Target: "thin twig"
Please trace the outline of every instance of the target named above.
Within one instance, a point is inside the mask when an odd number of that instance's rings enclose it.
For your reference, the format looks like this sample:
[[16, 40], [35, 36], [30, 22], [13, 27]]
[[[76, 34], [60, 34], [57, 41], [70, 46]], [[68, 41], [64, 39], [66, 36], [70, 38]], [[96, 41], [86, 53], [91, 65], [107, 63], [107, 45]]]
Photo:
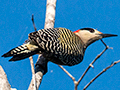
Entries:
[[73, 80], [75, 88], [75, 90], [77, 90], [77, 87], [80, 83], [83, 78], [86, 74], [90, 68], [90, 67], [94, 68], [93, 64], [94, 64], [97, 59], [101, 57], [100, 56], [110, 47], [106, 45], [102, 39], [101, 38], [101, 42], [105, 45], [106, 48], [98, 55], [96, 57], [89, 65], [88, 67], [83, 74], [79, 79], [77, 82], [74, 77], [64, 68], [60, 65], [58, 65], [69, 77]]
[[69, 77], [73, 80], [75, 88], [75, 90], [77, 90], [77, 87], [78, 83], [72, 75], [64, 68], [60, 65], [58, 65]]
[[35, 31], [37, 31], [37, 29], [34, 22], [34, 15], [32, 13], [32, 18], [31, 18], [33, 25]]
[[83, 90], [87, 89], [93, 81], [94, 81], [101, 75], [105, 72], [110, 68], [114, 66], [115, 64], [120, 63], [120, 60], [116, 61], [115, 61], [110, 65], [104, 69], [97, 75], [95, 76], [97, 77], [95, 77], [85, 86]]
[[[35, 73], [34, 65], [33, 61], [33, 57], [31, 56], [29, 57], [30, 61], [32, 73], [32, 77], [33, 83], [32, 85], [34, 90], [37, 90], [37, 86]], [[33, 26], [35, 31], [37, 31], [37, 30], [34, 23], [34, 16], [33, 14], [31, 19], [33, 24]]]
[[60, 65], [57, 65], [70, 77], [74, 82], [75, 80], [75, 78], [64, 68]]
[[79, 84], [88, 71], [90, 68], [91, 67], [93, 67], [93, 65], [98, 58], [100, 58], [100, 57], [109, 47], [104, 43], [102, 39], [101, 38], [101, 42], [105, 45], [106, 48], [98, 55], [96, 57], [89, 65], [88, 67], [80, 78], [79, 77], [78, 84]]
[[74, 88], [75, 86], [74, 90], [77, 90], [78, 86], [78, 82], [76, 81], [74, 81]]
[[[57, 0], [47, 0], [46, 13], [45, 24], [44, 28], [53, 28], [54, 27], [55, 17], [56, 3]], [[42, 80], [43, 74], [44, 71], [40, 71], [34, 74], [36, 75], [37, 88], [39, 88], [40, 85]], [[33, 81], [32, 79], [31, 82], [29, 86], [28, 90], [33, 90], [33, 89], [32, 85]], [[38, 60], [40, 60], [40, 56], [39, 55]], [[33, 23], [34, 24], [34, 18], [32, 21]], [[34, 26], [35, 31], [36, 30], [35, 25]]]
[[36, 80], [35, 75], [35, 69], [34, 68], [33, 57], [31, 56], [29, 57], [31, 66], [32, 73], [32, 77], [34, 84], [33, 82], [34, 90], [37, 90]]

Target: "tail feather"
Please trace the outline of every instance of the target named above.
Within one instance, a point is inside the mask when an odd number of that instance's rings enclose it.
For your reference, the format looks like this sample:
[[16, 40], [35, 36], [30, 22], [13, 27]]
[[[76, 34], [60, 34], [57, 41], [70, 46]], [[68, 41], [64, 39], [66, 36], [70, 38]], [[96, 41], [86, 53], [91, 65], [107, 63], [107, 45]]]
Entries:
[[26, 53], [18, 54], [12, 57], [9, 61], [16, 61], [24, 59], [29, 57], [37, 53], [33, 51], [32, 52]]
[[[39, 52], [36, 47], [35, 49], [32, 48], [31, 50], [31, 45], [27, 44], [22, 44], [24, 45], [19, 46], [15, 48], [14, 48], [8, 52], [1, 56], [4, 57], [9, 57], [14, 56], [8, 61], [17, 61], [23, 59], [28, 58], [28, 57], [38, 53]], [[34, 46], [34, 45], [33, 44], [33, 46]]]
[[19, 46], [15, 48], [14, 48], [8, 52], [1, 56], [4, 57], [8, 57], [16, 55], [26, 51], [27, 50], [28, 52], [28, 49], [26, 45], [25, 44], [20, 46]]

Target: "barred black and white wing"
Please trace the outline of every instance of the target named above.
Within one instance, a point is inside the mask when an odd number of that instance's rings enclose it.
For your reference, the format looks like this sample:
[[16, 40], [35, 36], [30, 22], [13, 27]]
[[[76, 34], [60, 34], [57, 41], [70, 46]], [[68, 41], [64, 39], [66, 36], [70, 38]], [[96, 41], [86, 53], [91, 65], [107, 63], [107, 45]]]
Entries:
[[63, 65], [67, 65], [71, 66], [80, 63], [83, 59], [84, 52], [83, 47], [84, 46], [82, 42], [78, 36], [73, 33], [73, 32], [68, 29], [64, 28], [51, 28], [47, 29], [42, 29], [38, 31], [30, 33], [28, 41], [24, 44], [11, 50], [3, 55], [3, 57], [8, 57], [13, 56], [11, 60], [10, 58], [10, 61], [15, 61], [23, 59], [38, 53], [42, 54], [45, 58], [55, 63]]
[[84, 52], [82, 48], [83, 48], [83, 44], [80, 42], [82, 42], [78, 36], [73, 33], [73, 32], [68, 29], [62, 28], [50, 28], [48, 29], [42, 29], [36, 32], [30, 33], [29, 35], [29, 39], [35, 42], [36, 42], [40, 49], [44, 57], [53, 62], [59, 64], [63, 65], [67, 65], [71, 66], [77, 64], [81, 62], [83, 58]]

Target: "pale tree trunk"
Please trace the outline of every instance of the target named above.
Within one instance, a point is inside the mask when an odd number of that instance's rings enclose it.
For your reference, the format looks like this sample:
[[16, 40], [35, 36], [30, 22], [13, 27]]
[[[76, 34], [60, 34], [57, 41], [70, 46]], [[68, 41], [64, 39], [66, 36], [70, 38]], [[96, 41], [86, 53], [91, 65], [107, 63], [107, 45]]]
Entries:
[[56, 4], [56, 0], [47, 0], [46, 11], [45, 25], [44, 28], [53, 28], [54, 27], [55, 17]]
[[8, 81], [7, 78], [7, 76], [4, 71], [1, 65], [0, 68], [0, 90], [18, 90], [14, 88], [11, 88], [11, 86]]
[[[46, 13], [45, 24], [44, 28], [54, 28], [55, 16], [56, 2], [56, 0], [47, 0], [46, 9]], [[39, 71], [35, 74], [37, 86], [37, 90], [38, 89], [41, 83], [44, 71], [45, 70], [41, 70]], [[31, 82], [29, 86], [28, 90], [34, 90], [34, 86], [33, 81], [32, 79]], [[39, 54], [38, 61], [39, 61], [41, 56]], [[44, 57], [43, 59], [45, 59]], [[37, 68], [36, 67], [36, 69], [37, 69]]]

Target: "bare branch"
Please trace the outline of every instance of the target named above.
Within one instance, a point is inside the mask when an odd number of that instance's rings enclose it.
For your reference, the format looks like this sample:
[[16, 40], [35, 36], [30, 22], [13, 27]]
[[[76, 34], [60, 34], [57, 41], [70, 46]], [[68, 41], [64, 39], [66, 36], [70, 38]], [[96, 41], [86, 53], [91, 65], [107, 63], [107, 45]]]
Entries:
[[77, 90], [78, 83], [72, 75], [64, 68], [60, 65], [58, 65], [69, 77], [73, 80], [75, 88], [75, 90]]
[[37, 31], [37, 29], [34, 22], [34, 16], [33, 14], [31, 19], [33, 24], [33, 26], [35, 31]]
[[[42, 71], [40, 72], [35, 73], [35, 77], [37, 85], [37, 90], [38, 90], [39, 87], [41, 83], [43, 75], [43, 72]], [[34, 90], [34, 84], [33, 77], [29, 86], [28, 90]]]
[[[37, 90], [36, 78], [34, 66], [33, 59], [33, 57], [31, 56], [29, 57], [31, 66], [32, 74], [32, 80], [29, 86], [28, 90]], [[33, 26], [35, 31], [37, 31], [37, 30], [34, 23], [34, 16], [33, 14], [31, 19], [33, 24]]]
[[[56, 2], [56, 0], [47, 0], [46, 11], [45, 25], [44, 28], [53, 28], [54, 27], [55, 17]], [[101, 42], [105, 45], [106, 48], [98, 55], [97, 56], [89, 65], [88, 67], [83, 74], [79, 79], [77, 82], [74, 77], [64, 68], [60, 65], [58, 65], [73, 81], [74, 82], [75, 90], [77, 90], [77, 87], [83, 78], [86, 74], [90, 68], [90, 67], [94, 68], [93, 64], [94, 64], [97, 59], [100, 58], [100, 57], [109, 47], [104, 43], [102, 39], [101, 38]], [[39, 88], [40, 83], [41, 83], [44, 71], [39, 71], [41, 72], [37, 72], [36, 74], [37, 75], [37, 73], [42, 73], [37, 76], [41, 76], [40, 77], [40, 78], [36, 80], [39, 81], [39, 84], [37, 84], [37, 88]], [[32, 15], [32, 20], [35, 31], [36, 31], [36, 26], [35, 28], [34, 19]], [[38, 59], [39, 61], [40, 59], [40, 55]], [[33, 89], [28, 89], [31, 90]], [[31, 82], [32, 84], [32, 81]]]
[[29, 57], [31, 66], [32, 74], [32, 78], [34, 83], [32, 84], [33, 88], [33, 90], [37, 90], [36, 80], [35, 75], [35, 69], [34, 68], [33, 57], [31, 56]]
[[[39, 90], [38, 89], [41, 83], [44, 71], [42, 70], [40, 71], [36, 73], [35, 72], [35, 77], [33, 78], [32, 79], [30, 84], [28, 90], [34, 90], [34, 86], [35, 86], [34, 82], [36, 82], [36, 87], [37, 89], [35, 90]], [[35, 79], [34, 80], [34, 78], [35, 78]]]
[[8, 81], [7, 78], [7, 76], [4, 71], [1, 65], [0, 66], [0, 90], [18, 90], [14, 88], [11, 88], [11, 86]]
[[90, 68], [90, 67], [94, 68], [93, 64], [94, 64], [97, 59], [100, 58], [100, 57], [109, 47], [105, 44], [103, 40], [101, 38], [101, 42], [105, 45], [106, 48], [98, 55], [96, 57], [89, 65], [88, 67], [83, 74], [79, 79], [77, 82], [74, 77], [65, 69], [61, 66], [59, 65], [58, 65], [69, 77], [73, 80], [75, 88], [75, 90], [77, 90], [77, 87], [80, 83], [83, 78], [86, 74]]
[[5, 90], [10, 90], [11, 87], [7, 79], [7, 77], [1, 65], [0, 68], [0, 89], [2, 90], [7, 89]]
[[48, 28], [53, 28], [54, 27], [55, 17], [56, 3], [57, 0], [47, 0], [46, 11], [45, 25], [44, 27], [45, 29]]
[[103, 44], [104, 44], [106, 48], [98, 55], [96, 57], [89, 65], [83, 74], [78, 81], [78, 85], [79, 84], [88, 71], [90, 68], [91, 67], [93, 67], [93, 65], [98, 58], [100, 58], [100, 57], [109, 47], [104, 43], [102, 39], [101, 40]]
[[[53, 28], [54, 27], [55, 17], [56, 1], [57, 0], [47, 0], [46, 11], [45, 25], [44, 28]], [[38, 89], [41, 83], [44, 71], [40, 70], [42, 71], [40, 71], [36, 73], [35, 73], [37, 85], [37, 89]], [[32, 87], [33, 81], [32, 79], [28, 90], [33, 90], [33, 85]], [[39, 54], [38, 60], [40, 60], [40, 56]], [[33, 21], [33, 25], [34, 23], [34, 19], [31, 21]], [[34, 26], [34, 30], [35, 29], [35, 25], [32, 26]]]
[[75, 78], [64, 68], [60, 65], [57, 65], [70, 77], [74, 82], [75, 80]]
[[94, 81], [101, 75], [105, 72], [110, 68], [117, 64], [118, 63], [120, 63], [120, 60], [116, 61], [115, 61], [110, 65], [104, 69], [97, 75], [85, 86], [83, 90], [87, 89], [93, 81]]
[[75, 86], [74, 90], [77, 90], [78, 84], [78, 82], [76, 81], [74, 81], [74, 88]]

